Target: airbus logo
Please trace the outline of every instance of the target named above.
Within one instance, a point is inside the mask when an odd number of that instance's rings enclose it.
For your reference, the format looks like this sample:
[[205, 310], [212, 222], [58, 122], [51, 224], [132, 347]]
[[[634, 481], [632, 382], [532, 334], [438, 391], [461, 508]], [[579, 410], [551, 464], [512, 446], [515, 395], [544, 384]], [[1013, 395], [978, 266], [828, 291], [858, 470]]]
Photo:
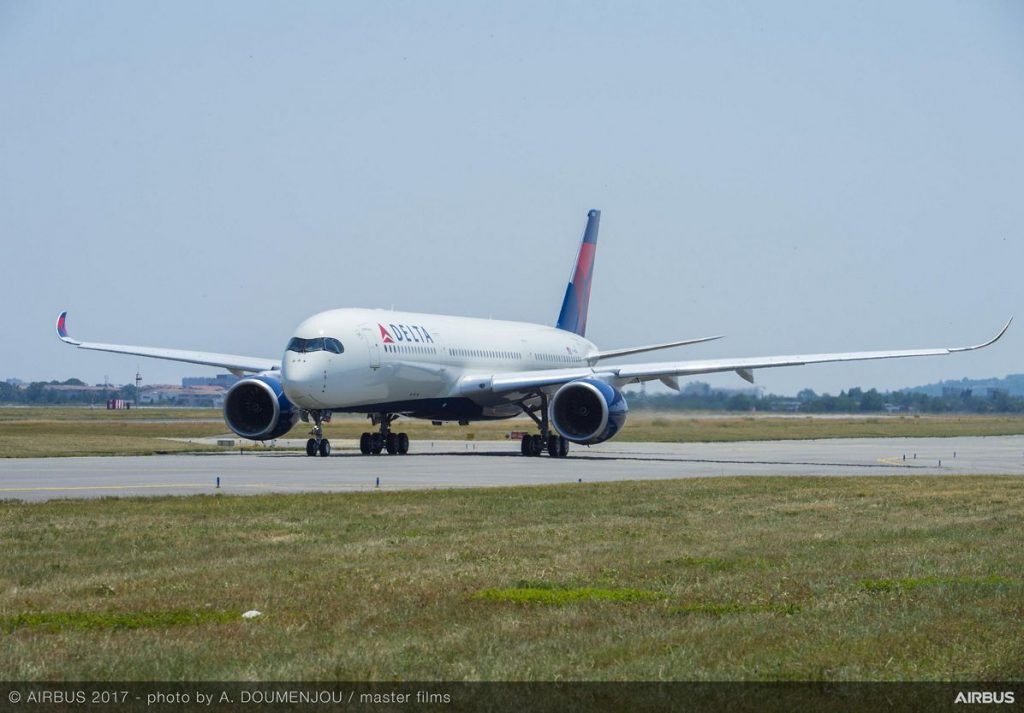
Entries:
[[971, 704], [1011, 704], [1015, 702], [1015, 693], [1011, 691], [994, 692], [988, 691], [970, 691], [966, 692], [960, 691], [954, 702], [956, 704], [964, 703]]
[[389, 344], [399, 342], [432, 343], [434, 342], [429, 333], [424, 327], [415, 325], [396, 324], [390, 323], [386, 327], [378, 322], [381, 337], [383, 344]]

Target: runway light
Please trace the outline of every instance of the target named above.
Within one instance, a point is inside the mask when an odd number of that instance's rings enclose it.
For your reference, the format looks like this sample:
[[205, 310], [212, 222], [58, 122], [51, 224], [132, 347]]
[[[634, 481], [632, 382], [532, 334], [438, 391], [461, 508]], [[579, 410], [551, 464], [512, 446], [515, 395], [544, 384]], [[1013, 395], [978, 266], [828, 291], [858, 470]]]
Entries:
[[220, 480], [221, 482], [220, 476], [217, 476], [216, 479], [216, 488], [219, 489], [220, 489]]
[[379, 475], [376, 479], [376, 487], [379, 488], [380, 486], [380, 480]]

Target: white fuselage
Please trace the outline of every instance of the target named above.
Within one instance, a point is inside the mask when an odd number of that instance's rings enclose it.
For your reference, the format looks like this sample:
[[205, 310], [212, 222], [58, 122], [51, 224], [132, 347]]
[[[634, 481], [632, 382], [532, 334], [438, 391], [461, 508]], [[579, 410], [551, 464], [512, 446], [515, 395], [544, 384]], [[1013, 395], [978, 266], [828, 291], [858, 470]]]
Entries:
[[293, 337], [303, 340], [330, 338], [340, 341], [344, 352], [286, 350], [282, 360], [281, 383], [287, 397], [303, 409], [406, 413], [413, 416], [451, 420], [459, 418], [500, 418], [516, 415], [522, 408], [507, 395], [485, 394], [466, 396], [459, 389], [460, 382], [475, 375], [586, 366], [597, 349], [594, 344], [572, 332], [537, 324], [383, 310], [341, 309], [320, 312], [298, 325]]

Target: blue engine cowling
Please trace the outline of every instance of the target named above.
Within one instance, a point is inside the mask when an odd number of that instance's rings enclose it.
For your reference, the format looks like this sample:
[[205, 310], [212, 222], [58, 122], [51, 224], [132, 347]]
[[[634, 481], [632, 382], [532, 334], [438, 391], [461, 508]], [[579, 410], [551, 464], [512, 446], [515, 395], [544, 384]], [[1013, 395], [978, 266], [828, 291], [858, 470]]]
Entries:
[[628, 406], [621, 392], [609, 385], [593, 379], [581, 379], [564, 384], [553, 396], [549, 405], [549, 419], [560, 434], [572, 442], [587, 445], [599, 443], [614, 437], [625, 423], [628, 412]]
[[285, 435], [299, 419], [299, 411], [288, 399], [277, 379], [267, 376], [253, 376], [238, 381], [226, 394], [224, 402], [224, 419], [233, 432], [242, 437], [253, 440], [270, 440]]

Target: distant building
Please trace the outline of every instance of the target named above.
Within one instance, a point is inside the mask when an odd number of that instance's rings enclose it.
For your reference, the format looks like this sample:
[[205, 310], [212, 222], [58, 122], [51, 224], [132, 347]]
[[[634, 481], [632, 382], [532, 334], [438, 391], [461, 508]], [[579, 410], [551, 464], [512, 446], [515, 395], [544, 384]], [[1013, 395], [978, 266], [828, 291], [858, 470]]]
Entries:
[[23, 380], [15, 378], [9, 378], [5, 380], [7, 384], [16, 387], [20, 388], [26, 384]]
[[153, 405], [194, 407], [214, 407], [222, 405], [226, 388], [216, 385], [180, 386], [166, 385], [143, 386], [139, 393], [139, 405]]

